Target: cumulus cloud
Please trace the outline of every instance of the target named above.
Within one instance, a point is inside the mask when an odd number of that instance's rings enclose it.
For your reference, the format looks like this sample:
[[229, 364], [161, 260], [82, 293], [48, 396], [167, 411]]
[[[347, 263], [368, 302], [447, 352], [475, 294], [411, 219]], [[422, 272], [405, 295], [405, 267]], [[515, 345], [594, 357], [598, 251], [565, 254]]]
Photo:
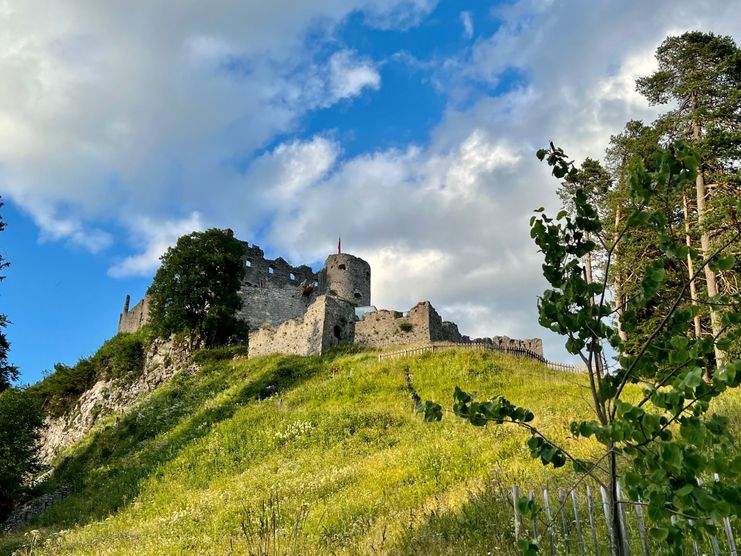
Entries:
[[110, 275], [117, 278], [152, 275], [159, 265], [160, 258], [170, 246], [174, 245], [176, 241], [180, 236], [196, 231], [202, 231], [205, 227], [199, 213], [195, 212], [184, 219], [160, 221], [145, 217], [136, 218], [132, 221], [131, 225], [136, 243], [143, 247], [143, 251], [135, 255], [129, 256], [113, 265], [109, 270]]
[[[79, 244], [79, 228], [96, 219], [126, 224], [125, 213], [167, 214], [201, 209], [205, 188], [232, 183], [247, 160], [279, 134], [293, 131], [304, 113], [379, 87], [381, 79], [372, 60], [333, 45], [332, 32], [351, 11], [368, 7], [390, 27], [409, 24], [409, 18], [430, 8], [427, 3], [404, 0], [325, 0], [299, 3], [277, 0], [269, 5], [232, 2], [202, 5], [166, 1], [146, 6], [146, 16], [115, 4], [71, 1], [52, 5], [38, 0], [5, 3], [0, 41], [0, 192], [35, 216], [45, 207], [52, 207], [58, 222], [51, 237], [67, 236]], [[318, 35], [316, 45], [305, 42], [307, 31], [321, 27], [327, 36]], [[89, 245], [98, 250], [104, 242], [96, 240]], [[59, 225], [75, 221], [79, 227]]]
[[377, 90], [380, 86], [381, 78], [373, 63], [366, 59], [358, 59], [356, 53], [348, 50], [343, 50], [332, 55], [329, 62], [330, 76], [330, 89], [333, 101], [357, 96], [366, 87]]
[[[634, 77], [652, 71], [653, 51], [668, 33], [696, 28], [739, 37], [736, 22], [741, 20], [741, 4], [719, 0], [659, 2], [651, 11], [641, 2], [571, 0], [559, 3], [519, 0], [492, 9], [496, 30], [446, 58], [419, 59], [418, 68], [450, 101], [442, 120], [431, 130], [425, 143], [343, 157], [342, 141], [329, 130], [307, 137], [299, 124], [304, 114], [381, 88], [381, 63], [334, 41], [332, 33], [353, 10], [363, 10], [365, 24], [400, 29], [419, 24], [437, 5], [434, 0], [323, 0], [315, 2], [227, 3], [205, 6], [169, 1], [149, 5], [146, 26], [130, 8], [105, 3], [23, 1], [3, 16], [0, 54], [0, 191], [32, 214], [46, 238], [68, 240], [98, 251], [113, 239], [94, 225], [107, 219], [126, 227], [136, 253], [112, 265], [111, 276], [145, 275], [153, 271], [161, 254], [180, 234], [209, 226], [231, 227], [249, 242], [259, 229], [264, 247], [297, 263], [323, 261], [341, 231], [345, 248], [373, 264], [373, 299], [379, 306], [402, 309], [427, 298], [449, 319], [458, 321], [463, 332], [473, 335], [545, 336], [548, 354], [564, 354], [559, 341], [538, 328], [535, 304], [544, 287], [540, 258], [528, 235], [528, 217], [536, 206], [556, 207], [555, 182], [533, 154], [551, 138], [575, 158], [600, 157], [610, 137], [630, 118], [652, 119], [658, 112], [633, 90]], [[307, 29], [327, 30], [314, 47], [304, 41]], [[473, 36], [473, 21], [461, 13], [464, 34]], [[512, 70], [522, 77], [514, 85], [506, 80]]]

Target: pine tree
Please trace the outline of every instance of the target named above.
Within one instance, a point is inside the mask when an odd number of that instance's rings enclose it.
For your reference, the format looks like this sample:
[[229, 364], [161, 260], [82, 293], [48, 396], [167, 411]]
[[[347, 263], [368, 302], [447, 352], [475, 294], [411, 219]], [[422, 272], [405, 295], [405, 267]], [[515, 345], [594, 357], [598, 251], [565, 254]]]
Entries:
[[[638, 79], [636, 88], [653, 104], [675, 103], [676, 107], [661, 118], [660, 123], [669, 139], [684, 139], [690, 141], [701, 158], [695, 183], [696, 215], [696, 227], [699, 238], [701, 262], [706, 261], [715, 244], [721, 243], [730, 228], [728, 216], [734, 217], [728, 210], [741, 193], [737, 161], [741, 152], [741, 52], [731, 38], [698, 32], [691, 32], [668, 38], [661, 44], [656, 53], [659, 69], [651, 75]], [[720, 308], [715, 302], [720, 292], [719, 277], [712, 265], [705, 265], [704, 270], [712, 333], [717, 339], [722, 331]], [[689, 202], [685, 199], [686, 241], [691, 242], [692, 228]], [[740, 269], [736, 267], [733, 280], [726, 280], [730, 287], [738, 287], [737, 276]], [[722, 351], [716, 348], [716, 360], [719, 366], [723, 358]], [[738, 254], [739, 246], [730, 246], [730, 254]]]
[[[7, 358], [10, 345], [3, 330], [9, 322], [6, 315], [0, 313], [0, 392], [10, 387], [12, 381], [18, 378], [18, 371], [16, 367], [9, 364]], [[3, 259], [2, 255], [0, 255], [0, 270], [9, 266], [9, 263]], [[1, 215], [0, 218], [0, 231], [4, 230], [6, 225]], [[6, 277], [0, 274], [0, 282]], [[0, 208], [4, 204], [0, 202]]]

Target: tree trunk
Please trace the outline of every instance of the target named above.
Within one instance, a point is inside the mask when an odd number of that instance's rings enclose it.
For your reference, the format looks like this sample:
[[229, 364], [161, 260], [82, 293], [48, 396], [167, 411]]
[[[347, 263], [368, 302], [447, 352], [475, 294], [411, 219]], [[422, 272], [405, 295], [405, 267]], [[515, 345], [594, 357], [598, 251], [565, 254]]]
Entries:
[[[592, 261], [591, 252], [586, 254], [585, 266], [586, 276], [586, 280], [588, 284], [591, 284], [593, 280], [592, 273]], [[585, 240], [590, 242], [591, 237], [589, 232], [585, 232]]]
[[609, 453], [608, 460], [609, 486], [608, 498], [613, 534], [613, 556], [626, 556], [626, 550], [620, 516], [620, 510], [618, 501], [617, 488], [618, 474], [616, 456], [614, 450], [614, 446], [611, 442], [608, 446]]
[[[627, 334], [622, 328], [621, 321], [624, 311], [622, 293], [622, 280], [619, 271], [616, 271], [614, 279], [615, 302], [617, 317], [617, 329], [618, 335], [622, 342], [627, 342]], [[615, 225], [614, 240], [615, 244], [613, 252], [613, 265], [617, 265], [619, 261], [619, 249], [617, 243], [618, 241], [619, 227], [621, 220], [621, 208], [618, 206], [615, 217]]]
[[[700, 230], [701, 251], [703, 262], [706, 262], [710, 251], [710, 241], [708, 232], [704, 229], [706, 192], [702, 161], [698, 169], [698, 174], [696, 180], [696, 191], [697, 201], [698, 223]], [[705, 264], [704, 269], [708, 297], [716, 296], [718, 292], [715, 272], [709, 268], [709, 265]], [[721, 331], [720, 317], [717, 311], [711, 303], [710, 308], [711, 329], [713, 336], [717, 338]], [[695, 141], [699, 142], [702, 136], [701, 129], [698, 121], [693, 116], [692, 124], [693, 137]], [[722, 352], [718, 349], [717, 344], [714, 347], [716, 359], [716, 367], [720, 367], [722, 363]], [[697, 97], [693, 93], [691, 100], [693, 113], [696, 113], [697, 107]]]
[[[695, 280], [691, 278], [695, 272], [694, 265], [691, 254], [687, 254], [688, 273], [690, 280], [690, 296], [692, 305], [697, 306], [697, 290]], [[691, 242], [688, 201], [686, 195], [683, 195], [684, 218], [685, 236], [686, 244], [688, 248], [691, 248]], [[700, 319], [700, 315], [694, 315], [694, 333], [696, 338], [701, 338], [702, 333]]]

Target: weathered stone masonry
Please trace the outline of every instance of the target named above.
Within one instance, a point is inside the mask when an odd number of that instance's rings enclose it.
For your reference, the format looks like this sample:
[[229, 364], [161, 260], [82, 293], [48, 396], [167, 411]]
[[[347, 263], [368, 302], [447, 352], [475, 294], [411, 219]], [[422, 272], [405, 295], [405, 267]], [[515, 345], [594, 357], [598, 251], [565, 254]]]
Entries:
[[330, 347], [339, 343], [353, 343], [355, 326], [355, 314], [353, 305], [335, 297], [323, 295], [317, 298], [303, 317], [286, 321], [275, 329], [269, 325], [265, 325], [249, 334], [248, 354], [249, 358], [271, 354], [320, 355], [326, 352]]
[[428, 301], [418, 303], [407, 314], [396, 311], [383, 310], [367, 313], [362, 320], [355, 323], [355, 343], [365, 346], [374, 347], [383, 347], [401, 344], [424, 343], [435, 341], [461, 342], [463, 338], [455, 324], [442, 321], [441, 317]]
[[120, 315], [117, 333], [131, 333], [138, 330], [148, 321], [149, 315], [149, 298], [146, 296], [129, 311], [130, 297], [128, 294], [125, 299], [123, 310]]
[[[302, 355], [324, 354], [333, 344], [349, 343], [378, 348], [396, 345], [436, 342], [471, 342], [470, 338], [461, 335], [455, 323], [444, 321], [428, 301], [421, 302], [405, 313], [371, 307], [371, 267], [366, 261], [347, 253], [332, 254], [326, 259], [324, 268], [316, 274], [308, 265], [294, 267], [281, 258], [267, 260], [261, 247], [243, 242], [245, 274], [240, 291], [243, 302], [239, 315], [249, 326], [248, 349], [249, 357], [280, 353]], [[118, 332], [133, 332], [146, 323], [149, 315], [149, 305], [147, 297], [129, 311], [128, 295], [119, 322]], [[515, 340], [502, 336], [472, 340], [489, 343], [504, 348], [524, 348], [543, 355], [541, 339]]]

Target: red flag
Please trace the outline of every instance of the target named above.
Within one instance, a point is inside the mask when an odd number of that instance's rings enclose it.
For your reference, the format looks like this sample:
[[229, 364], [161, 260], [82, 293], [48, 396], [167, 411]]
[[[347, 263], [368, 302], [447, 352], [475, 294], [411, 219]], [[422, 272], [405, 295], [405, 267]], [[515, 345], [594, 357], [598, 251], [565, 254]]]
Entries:
[[338, 254], [341, 254], [341, 236], [338, 236]]

